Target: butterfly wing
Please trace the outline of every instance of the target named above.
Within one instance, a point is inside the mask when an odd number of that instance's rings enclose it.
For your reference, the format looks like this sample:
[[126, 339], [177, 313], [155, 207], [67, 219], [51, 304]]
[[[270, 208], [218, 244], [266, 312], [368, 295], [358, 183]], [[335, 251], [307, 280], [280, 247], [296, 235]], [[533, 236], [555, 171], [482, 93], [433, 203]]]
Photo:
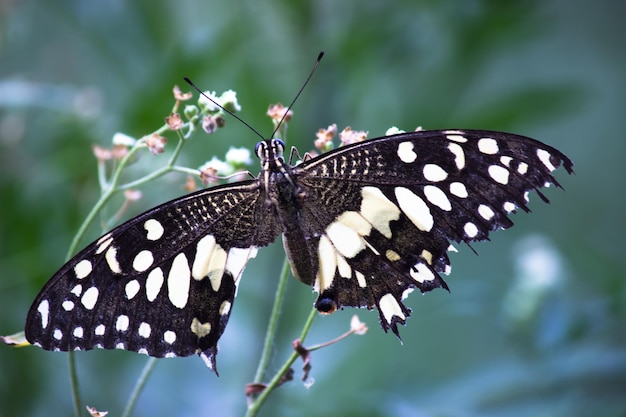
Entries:
[[140, 215], [112, 230], [80, 252], [55, 274], [36, 298], [28, 314], [25, 331], [28, 341], [49, 350], [87, 350], [95, 347], [136, 351], [156, 357], [186, 356], [198, 353], [213, 370], [218, 341], [227, 323], [240, 278], [247, 261], [255, 255], [258, 247], [271, 243], [280, 232], [268, 205], [264, 205], [264, 192], [256, 180], [199, 191], [166, 203]]
[[[315, 306], [322, 312], [331, 312], [338, 308], [349, 307], [378, 308], [382, 328], [398, 334], [397, 324], [403, 324], [411, 311], [401, 302], [414, 287], [423, 292], [439, 287], [448, 288], [439, 273], [450, 273], [450, 264], [447, 254], [451, 242], [470, 242], [487, 239], [491, 231], [511, 227], [513, 223], [507, 216], [517, 208], [527, 211], [528, 193], [534, 189], [546, 201], [539, 188], [558, 183], [551, 173], [562, 164], [570, 174], [573, 164], [565, 155], [550, 146], [526, 137], [498, 132], [463, 130], [419, 131], [374, 139], [341, 148], [297, 166], [293, 172], [305, 195], [300, 215], [305, 239], [286, 243], [286, 248], [299, 247], [298, 251], [289, 251], [293, 271], [320, 293]], [[305, 270], [313, 270], [307, 277]]]

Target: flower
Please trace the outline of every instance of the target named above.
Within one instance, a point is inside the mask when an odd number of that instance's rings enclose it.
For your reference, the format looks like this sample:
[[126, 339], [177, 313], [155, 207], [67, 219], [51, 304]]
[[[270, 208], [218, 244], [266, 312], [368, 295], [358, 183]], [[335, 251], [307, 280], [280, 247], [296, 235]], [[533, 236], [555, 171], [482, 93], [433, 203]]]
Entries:
[[222, 93], [218, 101], [223, 107], [231, 112], [237, 112], [241, 111], [241, 107], [237, 100], [236, 92], [230, 89]]
[[275, 125], [279, 123], [281, 120], [286, 123], [292, 118], [293, 112], [288, 108], [284, 107], [281, 103], [277, 103], [277, 104], [269, 106], [267, 113], [267, 115], [271, 118]]
[[112, 142], [114, 146], [118, 145], [122, 145], [128, 147], [132, 147], [136, 143], [136, 139], [130, 136], [123, 133], [117, 132], [113, 135]]
[[169, 128], [173, 131], [175, 131], [179, 129], [183, 126], [183, 122], [181, 117], [179, 113], [170, 113], [170, 115], [165, 118], [165, 122], [168, 124]]
[[192, 95], [192, 93], [191, 92], [183, 93], [182, 92], [178, 86], [179, 85], [175, 85], [173, 88], [173, 92], [174, 98], [178, 101], [185, 101], [191, 99]]
[[145, 138], [145, 142], [149, 149], [151, 153], [155, 155], [164, 152], [164, 148], [167, 141], [166, 137], [161, 136], [157, 133], [153, 133], [153, 134]]
[[361, 142], [367, 139], [368, 131], [353, 131], [348, 125], [340, 134], [339, 132], [339, 137], [342, 145], [348, 145], [354, 143]]
[[314, 147], [324, 152], [330, 150], [333, 146], [332, 142], [337, 132], [337, 124], [329, 125], [327, 129], [320, 128], [316, 134], [317, 138], [314, 143]]

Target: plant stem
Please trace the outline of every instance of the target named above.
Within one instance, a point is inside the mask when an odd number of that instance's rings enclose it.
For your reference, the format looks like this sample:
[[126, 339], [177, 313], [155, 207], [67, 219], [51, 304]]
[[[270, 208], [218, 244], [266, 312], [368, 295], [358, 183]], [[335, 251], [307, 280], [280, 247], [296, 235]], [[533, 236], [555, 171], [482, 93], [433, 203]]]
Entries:
[[[291, 366], [300, 356], [297, 352], [294, 351], [261, 393], [254, 401], [247, 410], [246, 417], [256, 417], [261, 407], [275, 388], [277, 388], [281, 379]], [[313, 321], [317, 313], [317, 310], [313, 308], [309, 314], [300, 337], [301, 342], [303, 343], [309, 331]]]
[[274, 342], [279, 319], [289, 274], [289, 263], [286, 257], [285, 257], [280, 277], [268, 326], [266, 333], [265, 340], [260, 361], [254, 378], [254, 383], [260, 383], [262, 380], [268, 365], [271, 356], [271, 352]]
[[157, 362], [157, 359], [153, 357], [149, 357], [137, 381], [129, 399], [123, 412], [121, 417], [130, 417], [132, 413], [140, 394], [144, 387]]
[[73, 405], [74, 409], [74, 413], [76, 417], [82, 417], [82, 409], [81, 405], [80, 392], [78, 386], [78, 381], [76, 369], [76, 365], [75, 356], [73, 351], [68, 351], [68, 363], [70, 380], [72, 395]]

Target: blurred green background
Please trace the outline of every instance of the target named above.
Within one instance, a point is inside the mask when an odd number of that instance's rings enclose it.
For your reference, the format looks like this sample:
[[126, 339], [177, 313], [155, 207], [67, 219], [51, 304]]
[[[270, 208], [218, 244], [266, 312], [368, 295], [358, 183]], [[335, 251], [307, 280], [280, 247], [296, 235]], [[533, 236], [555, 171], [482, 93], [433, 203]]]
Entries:
[[[280, 388], [261, 411], [263, 416], [626, 416], [626, 295], [624, 157], [626, 150], [623, 122], [626, 105], [625, 2], [617, 1], [361, 1], [353, 0], [285, 1], [71, 1], [1, 0], [0, 5], [0, 335], [22, 330], [26, 313], [37, 292], [63, 262], [68, 244], [99, 193], [92, 145], [108, 146], [115, 131], [139, 137], [159, 127], [172, 107], [171, 88], [187, 75], [206, 90], [236, 89], [243, 110], [239, 115], [265, 135], [272, 131], [265, 112], [270, 103], [291, 101], [321, 49], [327, 53], [312, 81], [296, 105], [287, 140], [302, 151], [310, 150], [315, 131], [332, 123], [370, 131], [370, 137], [382, 136], [387, 128], [477, 128], [510, 131], [541, 139], [563, 151], [575, 162], [576, 176], [556, 175], [566, 190], [548, 189], [551, 206], [531, 198], [532, 215], [515, 215], [516, 228], [492, 235], [492, 242], [473, 245], [479, 256], [465, 246], [452, 256], [451, 294], [441, 290], [407, 299], [414, 313], [402, 331], [403, 343], [380, 330], [376, 312], [357, 311], [371, 331], [312, 354], [314, 384], [307, 390], [300, 381], [300, 363], [296, 363], [296, 380]], [[160, 360], [137, 405], [136, 416], [242, 416], [245, 410], [244, 385], [253, 378], [283, 256], [280, 243], [261, 251], [245, 272], [229, 326], [221, 340], [217, 379], [197, 357]], [[66, 354], [0, 346], [0, 416], [68, 416], [72, 413]], [[118, 416], [147, 357], [128, 352], [95, 350], [76, 355], [84, 403]], [[291, 279], [270, 370], [282, 365], [315, 298], [308, 288]], [[210, 138], [193, 139], [186, 147], [180, 162], [194, 168], [233, 145], [252, 148], [259, 138], [231, 118], [226, 128]], [[126, 214], [136, 214], [183, 192], [184, 175], [171, 174], [142, 190], [145, 197]], [[308, 343], [319, 343], [346, 331], [353, 310], [316, 319]], [[81, 246], [102, 233], [94, 226]], [[137, 169], [161, 166], [167, 155]]]

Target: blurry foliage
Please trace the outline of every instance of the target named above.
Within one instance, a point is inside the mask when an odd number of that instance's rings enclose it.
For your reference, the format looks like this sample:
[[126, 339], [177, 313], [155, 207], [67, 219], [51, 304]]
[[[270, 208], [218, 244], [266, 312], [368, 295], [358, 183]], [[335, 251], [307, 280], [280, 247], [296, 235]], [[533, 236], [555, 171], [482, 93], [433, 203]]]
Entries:
[[[312, 354], [314, 385], [307, 390], [295, 381], [280, 388], [261, 415], [430, 416], [472, 416], [476, 415], [625, 416], [626, 360], [626, 297], [623, 235], [626, 231], [625, 194], [615, 187], [623, 179], [626, 144], [621, 123], [626, 95], [626, 58], [622, 51], [624, 4], [608, 0], [586, 5], [563, 1], [341, 1], [292, 2], [287, 0], [222, 2], [110, 1], [95, 2], [26, 0], [0, 3], [0, 335], [21, 330], [28, 307], [43, 284], [62, 263], [72, 235], [97, 197], [96, 165], [91, 152], [92, 144], [108, 146], [115, 131], [140, 136], [161, 125], [171, 106], [171, 88], [186, 75], [207, 90], [236, 89], [243, 110], [239, 115], [266, 135], [272, 128], [264, 113], [270, 103], [291, 101], [319, 50], [327, 55], [294, 109], [288, 140], [302, 152], [312, 149], [315, 131], [332, 123], [370, 131], [370, 137], [380, 136], [393, 124], [403, 129], [468, 127], [512, 131], [538, 138], [560, 149], [575, 161], [576, 177], [557, 175], [567, 191], [548, 190], [552, 206], [532, 203], [534, 214], [514, 216], [515, 229], [494, 235], [491, 244], [477, 244], [478, 258], [465, 248], [452, 256], [451, 295], [441, 291], [408, 298], [414, 312], [402, 332], [403, 344], [377, 330], [377, 313], [358, 312], [371, 331]], [[219, 380], [197, 358], [161, 360], [140, 401], [135, 415], [241, 416], [245, 408], [243, 385], [252, 379], [283, 253], [279, 243], [263, 250], [246, 270], [230, 323], [220, 343]], [[71, 415], [65, 355], [33, 348], [13, 349], [0, 345], [0, 417], [19, 415]], [[146, 357], [126, 352], [94, 351], [77, 355], [84, 403], [118, 415]], [[515, 266], [522, 248], [514, 243], [538, 233], [559, 261], [560, 280], [537, 292], [518, 291], [523, 275]], [[188, 166], [198, 166], [214, 155], [223, 156], [229, 145], [253, 147], [259, 138], [231, 118], [225, 130], [209, 140], [190, 142], [182, 158]], [[288, 292], [274, 366], [281, 364], [314, 299], [307, 288], [294, 282]], [[173, 173], [146, 190], [129, 216], [183, 193], [184, 177]], [[312, 343], [330, 339], [344, 330], [353, 311], [316, 319], [311, 336]], [[527, 315], [512, 315], [507, 300], [533, 296]], [[94, 228], [88, 237], [96, 238], [102, 230]]]

